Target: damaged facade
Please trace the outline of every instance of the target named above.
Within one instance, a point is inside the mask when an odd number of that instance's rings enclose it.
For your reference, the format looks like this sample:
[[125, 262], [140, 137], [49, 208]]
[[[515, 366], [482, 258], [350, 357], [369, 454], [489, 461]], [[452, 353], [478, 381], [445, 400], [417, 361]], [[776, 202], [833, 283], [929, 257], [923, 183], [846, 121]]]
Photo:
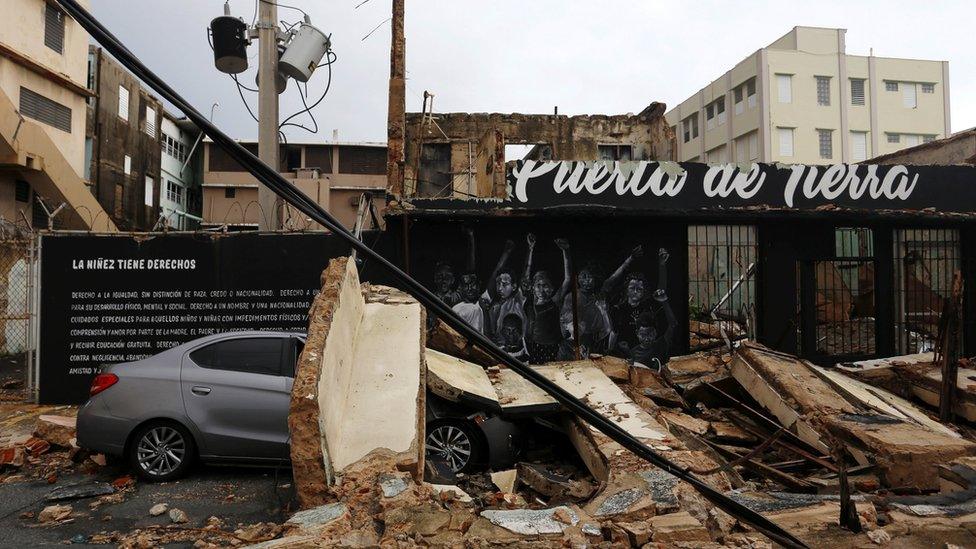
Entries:
[[[505, 196], [506, 162], [528, 158], [543, 160], [641, 160], [671, 158], [672, 136], [664, 117], [665, 104], [653, 102], [637, 114], [568, 116], [555, 114], [445, 113], [406, 113], [404, 176], [390, 180], [389, 192], [395, 196], [412, 197], [436, 197], [469, 196], [501, 198]], [[527, 145], [532, 147], [527, 156], [507, 157], [505, 148], [511, 145]]]

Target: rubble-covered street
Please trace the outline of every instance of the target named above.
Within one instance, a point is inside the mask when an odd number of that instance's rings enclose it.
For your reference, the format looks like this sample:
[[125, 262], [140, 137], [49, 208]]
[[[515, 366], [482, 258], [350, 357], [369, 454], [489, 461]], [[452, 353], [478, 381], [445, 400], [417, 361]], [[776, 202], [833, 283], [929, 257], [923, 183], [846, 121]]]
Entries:
[[139, 548], [166, 546], [242, 546], [272, 538], [279, 534], [293, 495], [290, 470], [247, 467], [199, 467], [190, 478], [171, 483], [157, 484], [138, 482], [126, 466], [73, 446], [73, 429], [62, 424], [70, 425], [76, 407], [56, 407], [6, 403], [0, 406], [0, 453], [3, 463], [0, 473], [0, 528], [4, 533], [1, 545], [5, 547], [36, 547], [68, 543]]

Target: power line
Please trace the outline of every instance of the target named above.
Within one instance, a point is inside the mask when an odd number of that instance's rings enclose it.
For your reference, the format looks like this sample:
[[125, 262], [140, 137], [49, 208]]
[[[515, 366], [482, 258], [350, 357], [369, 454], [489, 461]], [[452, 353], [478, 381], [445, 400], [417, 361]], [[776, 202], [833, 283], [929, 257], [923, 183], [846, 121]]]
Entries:
[[257, 0], [260, 2], [271, 5], [284, 8], [289, 9], [295, 10], [300, 12], [308, 18], [308, 13], [300, 8], [294, 6], [283, 4], [276, 2], [268, 0]]

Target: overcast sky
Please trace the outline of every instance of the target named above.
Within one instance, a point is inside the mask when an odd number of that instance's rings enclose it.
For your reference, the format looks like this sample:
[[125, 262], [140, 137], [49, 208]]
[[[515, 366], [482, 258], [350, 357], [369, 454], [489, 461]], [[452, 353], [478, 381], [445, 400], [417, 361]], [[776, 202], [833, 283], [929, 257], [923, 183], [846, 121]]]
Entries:
[[[424, 89], [435, 94], [435, 111], [550, 113], [557, 105], [561, 114], [637, 112], [654, 100], [676, 105], [746, 57], [798, 25], [847, 28], [847, 53], [866, 56], [872, 47], [875, 55], [950, 61], [951, 119], [953, 132], [976, 126], [976, 59], [972, 26], [976, 9], [972, 1], [826, 1], [808, 2], [616, 0], [589, 1], [545, 0], [408, 0], [406, 5], [407, 111], [419, 111]], [[255, 138], [258, 130], [242, 104], [232, 79], [215, 70], [205, 31], [210, 19], [222, 13], [223, 0], [91, 0], [94, 14], [142, 60], [206, 115], [213, 102], [220, 102], [213, 120], [234, 138]], [[290, 127], [287, 133], [291, 141], [331, 141], [334, 128], [342, 141], [385, 141], [390, 33], [390, 0], [347, 0], [289, 0], [310, 14], [313, 23], [331, 36], [337, 57], [329, 96], [313, 111], [321, 129], [316, 136]], [[293, 80], [281, 100], [282, 118], [303, 108]], [[232, 14], [252, 21], [255, 0], [231, 0]], [[324, 66], [312, 78], [307, 89], [312, 100], [320, 96], [327, 80]], [[253, 87], [257, 44], [250, 46], [252, 68], [240, 80]], [[302, 18], [299, 12], [279, 6], [279, 18], [292, 23]], [[256, 113], [256, 94], [245, 93]], [[297, 119], [310, 127], [307, 115]]]

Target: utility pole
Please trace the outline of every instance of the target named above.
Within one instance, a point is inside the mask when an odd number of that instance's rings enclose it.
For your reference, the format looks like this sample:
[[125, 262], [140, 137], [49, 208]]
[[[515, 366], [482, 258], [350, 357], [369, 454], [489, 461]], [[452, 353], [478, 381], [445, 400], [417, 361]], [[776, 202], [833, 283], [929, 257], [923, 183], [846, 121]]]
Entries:
[[[259, 120], [259, 158], [267, 165], [279, 172], [279, 132], [278, 125], [279, 117], [278, 92], [276, 86], [276, 78], [278, 73], [277, 16], [277, 5], [271, 1], [259, 0], [259, 18], [258, 22], [259, 58], [258, 80], [259, 98], [258, 116]], [[281, 228], [281, 220], [282, 200], [263, 184], [258, 189], [258, 200], [261, 211], [258, 230], [277, 230]]]

